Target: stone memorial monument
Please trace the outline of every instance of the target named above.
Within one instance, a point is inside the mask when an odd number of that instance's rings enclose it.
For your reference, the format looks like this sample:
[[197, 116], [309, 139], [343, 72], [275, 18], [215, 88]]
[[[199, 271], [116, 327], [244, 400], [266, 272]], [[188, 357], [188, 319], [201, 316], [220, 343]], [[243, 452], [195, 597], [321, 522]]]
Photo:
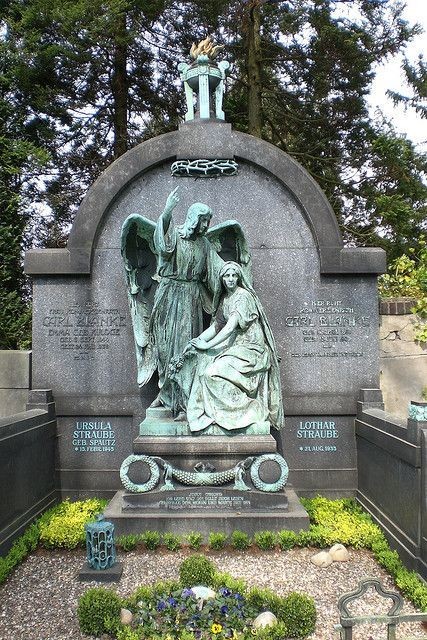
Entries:
[[385, 253], [379, 249], [345, 248], [333, 211], [320, 188], [298, 163], [274, 146], [255, 137], [235, 131], [224, 120], [222, 102], [228, 62], [215, 62], [219, 51], [208, 38], [192, 49], [193, 62], [179, 65], [187, 102], [187, 113], [180, 129], [140, 144], [119, 158], [95, 181], [78, 210], [66, 249], [29, 251], [26, 256], [26, 271], [34, 281], [33, 388], [53, 390], [58, 419], [57, 469], [63, 495], [115, 495], [106, 514], [120, 533], [143, 527], [174, 531], [302, 527], [307, 521], [295, 494], [352, 495], [357, 485], [354, 421], [359, 390], [379, 387], [378, 304], [375, 277], [385, 269]]

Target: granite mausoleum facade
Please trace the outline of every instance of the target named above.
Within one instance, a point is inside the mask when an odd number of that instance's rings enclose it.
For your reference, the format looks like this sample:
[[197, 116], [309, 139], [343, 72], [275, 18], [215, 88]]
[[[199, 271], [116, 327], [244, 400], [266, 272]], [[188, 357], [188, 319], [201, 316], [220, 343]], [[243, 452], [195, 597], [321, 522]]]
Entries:
[[[182, 124], [179, 130], [153, 139], [130, 150], [107, 169], [88, 192], [79, 209], [66, 248], [28, 251], [25, 262], [26, 273], [33, 277], [34, 295], [32, 385], [34, 389], [52, 389], [58, 420], [57, 464], [62, 495], [113, 494], [120, 486], [118, 470], [123, 459], [130, 453], [146, 410], [156, 394], [156, 380], [139, 390], [136, 383], [135, 353], [120, 250], [120, 227], [127, 216], [135, 212], [155, 221], [168, 193], [179, 184], [182, 210], [195, 201], [208, 203], [213, 212], [213, 224], [232, 218], [243, 226], [252, 256], [254, 285], [270, 321], [279, 353], [285, 416], [285, 429], [273, 434], [290, 468], [289, 481], [300, 494], [322, 493], [332, 495], [353, 494], [357, 487], [354, 417], [360, 388], [379, 388], [379, 324], [376, 276], [385, 269], [385, 253], [379, 249], [344, 248], [336, 219], [321, 189], [297, 162], [270, 144], [232, 129], [230, 125], [213, 119]], [[171, 176], [173, 161], [199, 159], [230, 159], [238, 164], [237, 174], [207, 179]]]

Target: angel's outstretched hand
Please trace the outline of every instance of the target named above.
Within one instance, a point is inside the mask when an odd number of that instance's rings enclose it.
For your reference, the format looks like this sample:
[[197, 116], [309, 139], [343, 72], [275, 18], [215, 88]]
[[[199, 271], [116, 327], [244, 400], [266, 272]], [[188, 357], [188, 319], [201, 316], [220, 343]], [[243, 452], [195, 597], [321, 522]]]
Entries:
[[176, 187], [168, 196], [165, 207], [165, 211], [171, 212], [176, 206], [179, 202], [179, 197], [177, 194], [179, 187]]

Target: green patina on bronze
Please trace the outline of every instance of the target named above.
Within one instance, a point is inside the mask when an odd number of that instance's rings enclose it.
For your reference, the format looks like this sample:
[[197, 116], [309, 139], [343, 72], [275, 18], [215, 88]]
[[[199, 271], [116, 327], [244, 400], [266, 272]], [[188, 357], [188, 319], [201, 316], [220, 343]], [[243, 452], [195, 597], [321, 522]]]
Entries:
[[[197, 45], [193, 44], [190, 53], [193, 63], [180, 63], [178, 67], [184, 87], [187, 105], [187, 111], [184, 119], [189, 122], [197, 117], [201, 119], [207, 119], [214, 117], [221, 120], [226, 119], [222, 108], [222, 104], [224, 92], [226, 75], [230, 66], [229, 61], [213, 62], [223, 45], [214, 45], [209, 36]], [[198, 99], [196, 112], [194, 105], [194, 96]]]
[[[120, 469], [120, 477], [124, 488], [133, 493], [145, 493], [153, 490], [158, 484], [160, 480], [160, 467], [163, 471], [163, 484], [159, 490], [164, 491], [175, 490], [174, 480], [181, 484], [188, 486], [219, 486], [234, 482], [234, 489], [240, 491], [249, 491], [250, 487], [244, 482], [249, 468], [251, 480], [256, 489], [265, 492], [280, 492], [286, 484], [288, 476], [288, 468], [284, 459], [278, 454], [268, 454], [257, 457], [248, 457], [236, 464], [233, 468], [222, 471], [209, 471], [199, 470], [200, 463], [193, 472], [177, 468], [159, 456], [134, 455], [128, 456], [123, 462]], [[150, 475], [144, 483], [137, 484], [129, 479], [128, 474], [130, 466], [136, 462], [142, 462], [147, 465]], [[275, 462], [279, 465], [280, 475], [276, 481], [267, 483], [260, 478], [259, 472], [260, 466], [265, 462]]]
[[187, 406], [187, 418], [192, 432], [199, 432], [215, 424], [227, 431], [241, 430], [257, 425], [269, 432], [270, 426], [280, 428], [283, 421], [283, 412], [277, 355], [273, 336], [261, 304], [253, 289], [247, 280], [241, 267], [232, 260], [224, 264], [219, 274], [221, 289], [217, 290], [214, 302], [214, 321], [198, 338], [191, 340], [191, 345], [198, 351], [197, 366]]
[[[283, 420], [283, 412], [277, 355], [273, 335], [261, 304], [251, 285], [251, 259], [243, 231], [238, 222], [231, 220], [208, 229], [212, 213], [207, 204], [195, 203], [189, 207], [185, 223], [177, 228], [173, 223], [172, 213], [179, 201], [176, 188], [168, 196], [165, 207], [156, 224], [137, 214], [129, 216], [122, 226], [121, 246], [127, 277], [129, 301], [135, 339], [139, 385], [144, 386], [157, 368], [159, 379], [159, 394], [151, 406], [168, 408], [174, 416], [186, 414], [190, 433], [209, 433], [215, 435], [232, 432], [269, 433], [270, 427], [281, 428]], [[204, 313], [213, 319], [207, 329], [203, 327]]]
[[413, 401], [409, 403], [408, 412], [409, 418], [410, 418], [418, 422], [427, 422], [427, 402], [415, 402]]
[[237, 175], [238, 171], [238, 164], [234, 160], [228, 159], [218, 159], [210, 160], [206, 159], [188, 160], [181, 159], [174, 162], [171, 166], [171, 174], [174, 176], [208, 178], [222, 176], [230, 176]]

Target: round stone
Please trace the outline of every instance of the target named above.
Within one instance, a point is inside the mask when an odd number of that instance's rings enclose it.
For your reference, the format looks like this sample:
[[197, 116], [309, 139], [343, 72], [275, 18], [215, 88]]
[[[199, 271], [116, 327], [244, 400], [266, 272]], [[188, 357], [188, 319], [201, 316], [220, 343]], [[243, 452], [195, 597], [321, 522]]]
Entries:
[[120, 620], [123, 625], [129, 625], [132, 623], [133, 615], [131, 611], [125, 608], [122, 608], [120, 612]]
[[332, 557], [333, 561], [340, 562], [346, 562], [350, 560], [350, 555], [347, 549], [341, 544], [334, 544], [329, 551], [329, 555]]
[[320, 552], [311, 557], [310, 561], [315, 565], [321, 568], [326, 568], [332, 564], [333, 560], [329, 552], [323, 551]]
[[277, 617], [273, 613], [269, 611], [265, 611], [258, 615], [253, 622], [253, 627], [256, 629], [262, 628], [274, 625], [278, 623]]
[[196, 598], [197, 599], [201, 599], [205, 600], [209, 599], [217, 597], [216, 596], [216, 592], [211, 589], [207, 587], [199, 585], [191, 588]]

